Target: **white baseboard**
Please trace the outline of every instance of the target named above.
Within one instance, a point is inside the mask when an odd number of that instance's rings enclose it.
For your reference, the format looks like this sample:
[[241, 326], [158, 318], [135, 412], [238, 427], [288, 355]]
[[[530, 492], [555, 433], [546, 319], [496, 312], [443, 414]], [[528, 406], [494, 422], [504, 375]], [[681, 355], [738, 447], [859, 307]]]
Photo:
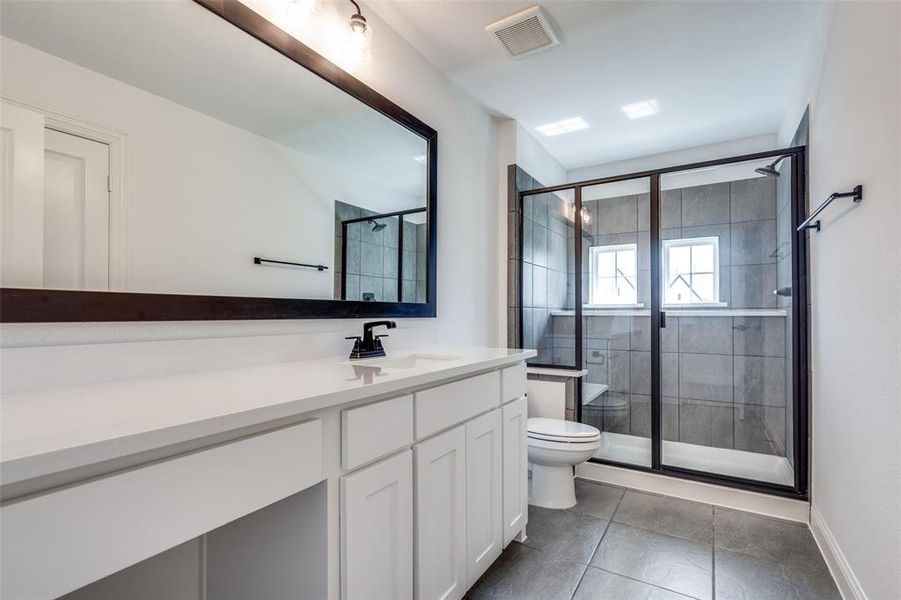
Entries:
[[825, 520], [820, 513], [816, 505], [812, 505], [810, 516], [810, 529], [841, 594], [844, 600], [867, 600], [867, 596], [864, 591]]
[[763, 515], [807, 524], [809, 520], [809, 503], [803, 501], [703, 483], [662, 475], [588, 462], [577, 466], [576, 471], [577, 477], [674, 497], [755, 513]]

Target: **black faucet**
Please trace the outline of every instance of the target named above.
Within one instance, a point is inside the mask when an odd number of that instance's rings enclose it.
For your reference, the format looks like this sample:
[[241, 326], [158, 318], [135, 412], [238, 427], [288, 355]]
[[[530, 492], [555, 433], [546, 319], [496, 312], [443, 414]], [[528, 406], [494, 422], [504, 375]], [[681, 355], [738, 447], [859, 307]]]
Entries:
[[364, 323], [363, 328], [363, 337], [353, 336], [345, 338], [356, 340], [349, 359], [358, 359], [387, 356], [380, 338], [389, 336], [385, 335], [373, 335], [372, 329], [376, 327], [383, 326], [389, 329], [397, 328], [395, 321], [384, 320]]

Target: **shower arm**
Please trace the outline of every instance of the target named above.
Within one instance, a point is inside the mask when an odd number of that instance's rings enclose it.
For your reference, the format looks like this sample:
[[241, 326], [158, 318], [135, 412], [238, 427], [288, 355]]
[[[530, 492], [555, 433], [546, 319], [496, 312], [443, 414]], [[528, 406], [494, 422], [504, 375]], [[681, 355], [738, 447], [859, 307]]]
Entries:
[[813, 221], [817, 216], [836, 199], [846, 197], [852, 197], [855, 203], [862, 201], [862, 185], [857, 185], [852, 191], [841, 193], [833, 193], [820, 205], [797, 227], [797, 231], [799, 232], [805, 229], [816, 229], [818, 232], [821, 231], [821, 223], [819, 220]]

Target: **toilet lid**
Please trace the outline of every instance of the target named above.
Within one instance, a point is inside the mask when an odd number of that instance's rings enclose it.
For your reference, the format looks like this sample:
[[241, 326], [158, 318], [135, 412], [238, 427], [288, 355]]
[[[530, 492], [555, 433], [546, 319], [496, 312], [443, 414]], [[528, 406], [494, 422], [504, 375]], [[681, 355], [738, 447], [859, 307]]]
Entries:
[[585, 442], [593, 441], [600, 438], [600, 432], [597, 428], [581, 423], [559, 419], [543, 418], [529, 418], [527, 422], [528, 436], [536, 438], [554, 441]]

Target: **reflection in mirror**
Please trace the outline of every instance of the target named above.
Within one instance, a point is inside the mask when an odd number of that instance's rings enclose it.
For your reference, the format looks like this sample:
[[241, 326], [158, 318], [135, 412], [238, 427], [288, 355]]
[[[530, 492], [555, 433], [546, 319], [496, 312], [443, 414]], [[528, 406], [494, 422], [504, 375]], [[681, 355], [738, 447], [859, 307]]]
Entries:
[[380, 214], [362, 207], [336, 201], [335, 218], [335, 263], [338, 270], [335, 275], [335, 297], [347, 300], [402, 302], [425, 302], [426, 270], [426, 231], [425, 208], [415, 208], [394, 213]]
[[193, 2], [87, 2], [2, 0], [2, 179], [3, 252], [0, 281], [6, 287], [292, 298], [425, 302], [427, 141]]

